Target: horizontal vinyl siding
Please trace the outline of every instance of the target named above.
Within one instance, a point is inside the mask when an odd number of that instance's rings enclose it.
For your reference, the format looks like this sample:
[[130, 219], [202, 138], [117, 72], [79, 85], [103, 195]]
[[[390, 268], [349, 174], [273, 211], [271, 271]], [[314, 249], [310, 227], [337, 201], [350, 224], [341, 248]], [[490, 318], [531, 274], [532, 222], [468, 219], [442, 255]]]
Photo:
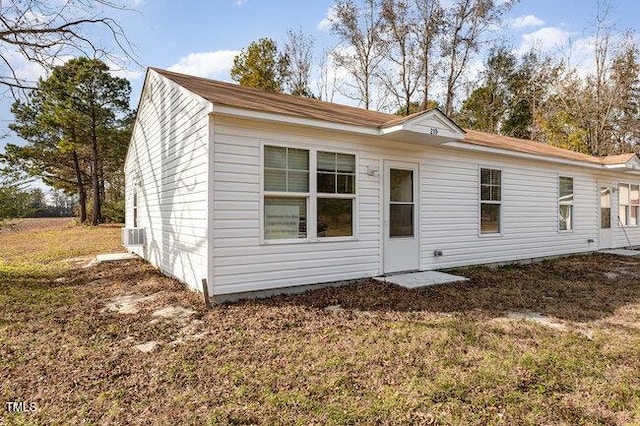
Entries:
[[207, 254], [208, 134], [208, 108], [206, 103], [155, 73], [149, 72], [138, 114], [126, 167], [126, 226], [133, 226], [133, 212], [132, 208], [134, 184], [139, 183], [139, 201], [138, 226], [146, 228], [146, 245], [134, 251], [168, 274], [175, 277], [196, 289], [201, 289], [201, 280], [207, 277]]
[[[379, 178], [367, 175], [367, 165], [379, 166], [379, 160], [359, 150], [360, 145], [302, 135], [289, 135], [230, 125], [224, 120], [215, 122], [214, 159], [213, 290], [214, 294], [250, 291], [365, 277], [377, 275], [380, 267], [379, 190]], [[323, 241], [286, 244], [260, 244], [260, 187], [261, 183], [260, 142], [266, 143], [304, 145], [301, 147], [343, 152], [358, 151], [357, 190], [357, 210], [360, 214], [357, 232], [358, 240], [342, 241]]]
[[[441, 149], [431, 149], [421, 163], [421, 196], [422, 210], [421, 233], [421, 269], [436, 269], [475, 264], [507, 261], [587, 251], [597, 249], [598, 229], [598, 210], [595, 177], [577, 168], [571, 168], [531, 161], [512, 160], [505, 157], [491, 156]], [[479, 234], [479, 171], [481, 167], [502, 169], [502, 198], [501, 235]], [[558, 232], [558, 176], [574, 177], [574, 230], [567, 232]], [[444, 252], [442, 257], [433, 257], [435, 249]]]

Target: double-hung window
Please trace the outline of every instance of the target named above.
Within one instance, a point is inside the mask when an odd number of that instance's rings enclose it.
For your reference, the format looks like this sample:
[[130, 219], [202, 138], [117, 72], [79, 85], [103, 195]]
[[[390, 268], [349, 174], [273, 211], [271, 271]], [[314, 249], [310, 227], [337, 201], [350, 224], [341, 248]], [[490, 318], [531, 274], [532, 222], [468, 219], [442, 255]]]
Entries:
[[618, 186], [619, 192], [619, 226], [639, 226], [640, 204], [640, 190], [639, 185], [622, 183]]
[[264, 238], [268, 240], [285, 239], [307, 239], [307, 214], [309, 202], [309, 150], [282, 147], [264, 146]]
[[136, 228], [138, 227], [138, 190], [137, 186], [135, 186], [133, 192], [133, 227]]
[[619, 214], [618, 214], [620, 226], [628, 226], [629, 222], [630, 204], [629, 184], [624, 184], [620, 183], [619, 186]]
[[501, 232], [501, 170], [495, 169], [481, 168], [480, 173], [480, 230], [481, 234], [497, 234]]
[[[264, 145], [263, 180], [264, 199], [263, 206], [263, 240], [283, 240], [306, 239], [315, 236], [319, 239], [331, 237], [349, 237], [354, 235], [354, 211], [356, 188], [356, 166], [355, 155]], [[316, 185], [311, 186], [311, 175], [316, 177]], [[310, 223], [315, 218], [316, 224]]]
[[560, 176], [558, 182], [558, 214], [558, 229], [561, 231], [566, 231], [573, 230], [574, 200], [573, 178], [571, 177]]
[[630, 187], [630, 205], [629, 226], [639, 226], [640, 204], [640, 189], [639, 185], [632, 184]]
[[317, 233], [318, 237], [344, 237], [353, 235], [353, 217], [355, 193], [355, 155], [318, 151], [317, 156]]

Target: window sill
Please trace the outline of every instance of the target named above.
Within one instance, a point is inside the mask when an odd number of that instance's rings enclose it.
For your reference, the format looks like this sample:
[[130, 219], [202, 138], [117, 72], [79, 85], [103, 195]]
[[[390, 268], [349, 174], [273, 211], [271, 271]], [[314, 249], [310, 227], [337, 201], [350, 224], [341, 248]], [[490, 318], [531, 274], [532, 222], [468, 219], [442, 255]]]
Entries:
[[271, 240], [261, 240], [260, 245], [284, 245], [307, 244], [319, 243], [340, 242], [347, 242], [358, 241], [357, 237], [319, 237], [315, 239], [305, 238], [307, 239], [293, 239]]
[[571, 229], [567, 230], [557, 230], [558, 234], [575, 234], [575, 230], [574, 229]]
[[316, 241], [310, 241], [313, 242], [332, 242], [353, 241], [357, 241], [357, 238], [354, 236], [346, 236], [342, 237], [318, 237]]
[[479, 238], [488, 239], [497, 238], [501, 238], [503, 237], [503, 233], [501, 232], [497, 233], [479, 233], [478, 236]]

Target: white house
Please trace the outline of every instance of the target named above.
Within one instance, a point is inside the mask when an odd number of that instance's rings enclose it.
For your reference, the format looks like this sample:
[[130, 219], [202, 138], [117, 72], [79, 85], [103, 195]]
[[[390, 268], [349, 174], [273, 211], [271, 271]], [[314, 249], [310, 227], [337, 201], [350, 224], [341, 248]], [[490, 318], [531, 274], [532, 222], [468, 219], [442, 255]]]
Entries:
[[461, 129], [437, 109], [403, 117], [297, 97], [267, 92], [156, 69], [148, 69], [126, 162], [126, 228], [143, 228], [145, 243], [129, 249], [200, 292], [204, 282], [210, 295], [223, 298], [229, 295], [382, 275], [402, 271], [429, 270], [583, 252], [640, 244], [639, 209], [640, 161], [635, 154], [593, 157], [530, 141]]

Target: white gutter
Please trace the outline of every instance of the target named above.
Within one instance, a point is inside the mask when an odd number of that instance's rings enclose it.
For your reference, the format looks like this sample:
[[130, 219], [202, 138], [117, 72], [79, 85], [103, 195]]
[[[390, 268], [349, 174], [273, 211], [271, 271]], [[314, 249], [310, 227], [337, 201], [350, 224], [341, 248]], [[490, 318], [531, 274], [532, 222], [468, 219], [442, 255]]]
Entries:
[[579, 161], [575, 160], [569, 160], [552, 157], [548, 157], [539, 155], [519, 152], [496, 148], [480, 146], [462, 142], [448, 142], [441, 145], [443, 146], [467, 150], [477, 152], [496, 154], [519, 158], [550, 162], [569, 165], [603, 170], [604, 166], [599, 164]]

